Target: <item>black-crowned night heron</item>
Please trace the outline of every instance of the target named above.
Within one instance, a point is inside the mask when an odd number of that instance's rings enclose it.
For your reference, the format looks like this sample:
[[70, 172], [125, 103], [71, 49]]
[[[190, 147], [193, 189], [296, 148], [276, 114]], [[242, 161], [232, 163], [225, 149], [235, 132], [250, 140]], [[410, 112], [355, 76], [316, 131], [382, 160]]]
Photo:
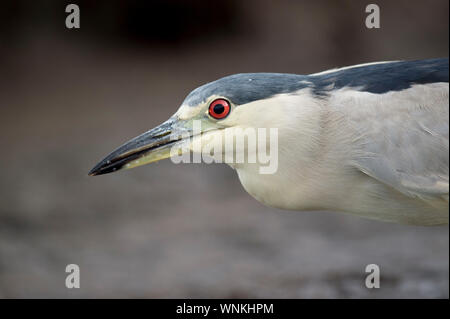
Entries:
[[[269, 142], [264, 142], [264, 151], [277, 151], [277, 167], [270, 173], [261, 173], [261, 161], [227, 162], [237, 171], [240, 181], [248, 193], [266, 205], [291, 210], [327, 210], [345, 212], [379, 220], [421, 225], [448, 224], [449, 206], [449, 73], [448, 58], [416, 61], [383, 62], [352, 66], [309, 75], [265, 73], [235, 74], [204, 85], [191, 92], [174, 115], [161, 125], [127, 142], [109, 155], [91, 170], [90, 175], [99, 175], [137, 166], [186, 153], [199, 152], [204, 145], [212, 144], [222, 151], [222, 143], [227, 133], [244, 134], [245, 129], [264, 129], [277, 128], [276, 150]], [[241, 152], [263, 152], [261, 147], [251, 149], [245, 144], [243, 149], [235, 148], [234, 153]], [[188, 146], [171, 152], [178, 143]], [[194, 132], [195, 121], [201, 124], [200, 131]]]

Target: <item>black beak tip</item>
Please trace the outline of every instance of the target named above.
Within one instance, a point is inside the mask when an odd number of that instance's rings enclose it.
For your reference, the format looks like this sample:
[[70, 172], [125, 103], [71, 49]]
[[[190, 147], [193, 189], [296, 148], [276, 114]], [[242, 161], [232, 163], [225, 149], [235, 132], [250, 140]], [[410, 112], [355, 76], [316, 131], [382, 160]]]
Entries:
[[101, 172], [101, 166], [97, 165], [89, 171], [88, 176], [95, 176], [103, 174]]
[[103, 160], [96, 165], [89, 171], [88, 176], [95, 176], [102, 175], [116, 171], [118, 169], [114, 166], [109, 165], [111, 164], [111, 163], [105, 159], [106, 160]]
[[95, 170], [93, 169], [89, 171], [88, 176], [97, 176], [98, 174], [99, 173]]
[[111, 154], [103, 160], [96, 165], [89, 171], [88, 176], [95, 176], [102, 175], [115, 172], [121, 169], [128, 161], [129, 163], [130, 158], [126, 158], [118, 160], [115, 160], [115, 156], [110, 156], [114, 154]]
[[95, 176], [102, 175], [114, 172], [118, 170], [118, 167], [102, 164], [104, 163], [102, 162], [97, 165], [90, 171], [89, 170], [88, 176]]

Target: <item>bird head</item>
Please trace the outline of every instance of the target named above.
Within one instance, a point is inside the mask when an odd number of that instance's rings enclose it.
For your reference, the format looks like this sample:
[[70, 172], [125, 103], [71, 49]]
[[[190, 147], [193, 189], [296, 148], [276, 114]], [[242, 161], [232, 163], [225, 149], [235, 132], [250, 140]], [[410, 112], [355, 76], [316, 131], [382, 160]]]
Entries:
[[[169, 158], [175, 154], [170, 150], [176, 146], [187, 142], [187, 147], [177, 149], [176, 155], [184, 152], [199, 151], [194, 145], [202, 146], [222, 142], [225, 134], [235, 131], [241, 132], [247, 128], [262, 128], [279, 127], [281, 118], [285, 118], [286, 109], [283, 97], [306, 86], [303, 76], [291, 74], [265, 73], [249, 73], [247, 74], [235, 74], [204, 85], [192, 91], [185, 99], [175, 114], [162, 124], [125, 143], [102, 160], [90, 171], [88, 175], [100, 175], [123, 169], [127, 169]], [[200, 124], [199, 129], [195, 129], [196, 124]]]

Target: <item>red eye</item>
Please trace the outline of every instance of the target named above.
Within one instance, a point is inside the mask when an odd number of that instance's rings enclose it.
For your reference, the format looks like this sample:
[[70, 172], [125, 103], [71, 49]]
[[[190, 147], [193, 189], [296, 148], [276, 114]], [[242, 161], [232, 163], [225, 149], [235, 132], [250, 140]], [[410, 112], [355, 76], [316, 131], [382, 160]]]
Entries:
[[213, 118], [218, 119], [222, 119], [226, 117], [230, 112], [230, 106], [229, 102], [223, 99], [216, 99], [210, 104], [209, 109], [209, 113]]

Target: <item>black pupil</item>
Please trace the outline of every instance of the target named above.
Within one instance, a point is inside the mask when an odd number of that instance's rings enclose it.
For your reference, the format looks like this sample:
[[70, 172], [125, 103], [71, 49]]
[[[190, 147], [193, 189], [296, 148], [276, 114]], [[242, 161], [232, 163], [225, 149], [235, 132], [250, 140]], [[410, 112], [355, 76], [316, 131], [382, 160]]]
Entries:
[[213, 109], [216, 114], [220, 114], [224, 112], [225, 108], [222, 104], [216, 104]]

